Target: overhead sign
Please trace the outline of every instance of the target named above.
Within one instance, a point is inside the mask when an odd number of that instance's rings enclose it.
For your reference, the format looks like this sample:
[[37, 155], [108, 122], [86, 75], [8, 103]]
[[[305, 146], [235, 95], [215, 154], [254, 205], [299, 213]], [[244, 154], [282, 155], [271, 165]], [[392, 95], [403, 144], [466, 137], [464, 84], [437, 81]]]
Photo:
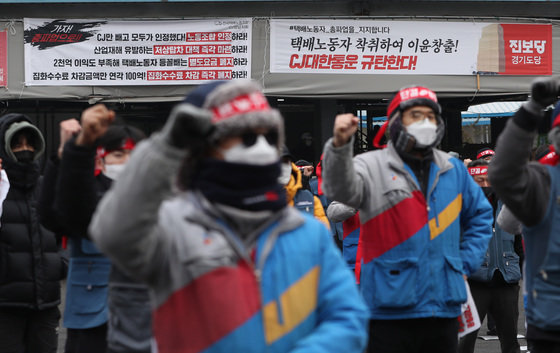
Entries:
[[42, 19], [24, 19], [25, 84], [38, 86], [47, 85], [144, 85], [197, 84], [213, 80], [250, 79], [251, 67], [251, 42], [252, 18], [227, 18], [209, 20], [155, 21], [64, 20]]
[[2, 87], [6, 87], [7, 85], [8, 66], [7, 65], [7, 33], [6, 31], [2, 31], [1, 33], [0, 31], [0, 86]]
[[270, 69], [272, 73], [372, 74], [457, 75], [489, 74], [496, 75], [552, 75], [552, 26], [548, 24], [512, 24], [457, 22], [346, 20], [299, 20], [273, 19], [269, 21], [271, 26]]

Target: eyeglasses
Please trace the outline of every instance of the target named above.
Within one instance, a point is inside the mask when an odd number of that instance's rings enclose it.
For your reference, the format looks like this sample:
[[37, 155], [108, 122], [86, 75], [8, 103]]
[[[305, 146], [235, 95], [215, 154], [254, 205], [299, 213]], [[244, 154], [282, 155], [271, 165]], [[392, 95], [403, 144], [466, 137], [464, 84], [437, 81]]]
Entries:
[[242, 141], [244, 145], [248, 147], [254, 145], [259, 135], [260, 135], [264, 136], [267, 141], [270, 145], [277, 145], [279, 140], [279, 135], [278, 130], [274, 129], [272, 129], [267, 132], [263, 134], [252, 132], [254, 131], [248, 131], [241, 134]]

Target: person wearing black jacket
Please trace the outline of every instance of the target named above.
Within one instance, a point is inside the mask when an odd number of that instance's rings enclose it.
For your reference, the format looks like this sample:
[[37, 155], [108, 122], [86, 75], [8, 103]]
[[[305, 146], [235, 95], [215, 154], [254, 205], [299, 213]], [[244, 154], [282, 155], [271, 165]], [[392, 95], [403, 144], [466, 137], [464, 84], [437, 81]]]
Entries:
[[87, 228], [98, 202], [117, 178], [135, 144], [145, 136], [141, 131], [130, 126], [116, 124], [111, 126], [99, 140], [89, 139], [92, 126], [89, 118], [107, 109], [100, 104], [85, 110], [81, 117], [82, 125], [75, 119], [66, 120], [60, 123], [61, 143], [58, 156], [50, 161], [45, 172], [45, 183], [57, 191], [52, 196], [51, 209], [45, 209], [45, 213], [50, 211], [64, 229], [70, 240], [70, 265], [64, 321], [64, 326], [68, 328], [68, 336], [65, 349], [65, 353], [130, 352], [139, 353], [150, 352], [151, 327], [149, 298], [147, 288], [132, 279], [112, 264], [89, 239]]
[[60, 281], [64, 275], [64, 264], [59, 252], [56, 236], [41, 224], [37, 208], [40, 188], [40, 177], [38, 160], [44, 152], [44, 140], [40, 132], [25, 115], [12, 113], [0, 117], [0, 157], [10, 184], [6, 199], [3, 203], [0, 230], [0, 350], [4, 353], [15, 352], [56, 353], [58, 340], [57, 333], [60, 316], [58, 306], [60, 302]]

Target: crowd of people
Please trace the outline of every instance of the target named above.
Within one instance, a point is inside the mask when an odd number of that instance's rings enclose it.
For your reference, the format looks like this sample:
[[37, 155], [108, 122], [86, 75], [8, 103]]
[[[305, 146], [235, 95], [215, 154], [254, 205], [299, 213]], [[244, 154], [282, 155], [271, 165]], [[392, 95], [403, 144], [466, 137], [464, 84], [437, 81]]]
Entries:
[[[351, 113], [338, 114], [318, 164], [293, 157], [285, 143], [284, 123], [279, 111], [270, 107], [259, 85], [252, 80], [220, 81], [198, 86], [174, 107], [162, 129], [148, 136], [134, 127], [118, 122], [114, 112], [100, 103], [83, 111], [80, 119], [61, 121], [59, 153], [49, 158], [42, 174], [38, 162], [46, 148], [41, 131], [23, 114], [8, 114], [0, 117], [0, 350], [7, 353], [56, 353], [61, 281], [66, 278], [66, 296], [62, 324], [67, 330], [65, 353], [133, 352], [277, 352], [474, 353], [478, 330], [459, 338], [459, 320], [470, 292], [481, 320], [492, 316], [502, 353], [520, 353], [517, 336], [520, 283], [526, 300], [527, 339], [532, 353], [560, 353], [560, 169], [555, 151], [560, 147], [560, 102], [552, 114], [550, 144], [531, 154], [534, 136], [547, 108], [558, 101], [560, 81], [550, 76], [533, 82], [530, 98], [508, 122], [494, 149], [486, 148], [463, 160], [439, 149], [446, 128], [436, 93], [426, 87], [411, 86], [400, 89], [388, 104], [386, 123], [375, 140], [377, 144], [387, 130], [389, 141], [385, 147], [354, 156], [353, 144], [360, 120]], [[68, 239], [70, 259], [61, 256], [62, 239]]]

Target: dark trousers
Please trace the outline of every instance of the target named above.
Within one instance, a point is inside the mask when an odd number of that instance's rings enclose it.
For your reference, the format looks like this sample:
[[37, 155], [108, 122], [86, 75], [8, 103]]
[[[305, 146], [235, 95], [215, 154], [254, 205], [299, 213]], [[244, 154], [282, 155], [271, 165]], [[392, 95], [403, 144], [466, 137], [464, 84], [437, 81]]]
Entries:
[[2, 353], [56, 353], [58, 340], [58, 330], [60, 315], [59, 307], [55, 307], [42, 310], [37, 310], [17, 308], [6, 308], [0, 309], [0, 349]]
[[458, 326], [458, 322], [457, 318], [424, 318], [420, 319], [392, 320], [370, 320], [369, 339], [367, 353], [456, 353], [457, 348]]
[[[471, 292], [481, 321], [483, 321], [487, 313], [491, 313], [495, 321], [497, 334], [499, 338], [502, 353], [519, 353], [520, 349], [517, 338], [518, 314], [518, 307], [519, 285], [505, 285], [490, 287], [483, 283], [473, 281], [469, 281]], [[460, 340], [458, 353], [473, 353], [478, 334], [478, 330], [467, 335]]]
[[543, 340], [529, 340], [528, 344], [529, 343], [531, 347], [531, 353], [560, 353], [560, 342], [547, 341]]
[[107, 332], [107, 323], [96, 327], [85, 329], [67, 329], [67, 339], [65, 347], [65, 353], [104, 353], [107, 349], [107, 342], [106, 338]]
[[490, 312], [488, 312], [487, 315], [486, 320], [487, 318], [487, 328], [489, 332], [493, 332], [496, 330], [496, 326], [495, 321], [492, 316]]

